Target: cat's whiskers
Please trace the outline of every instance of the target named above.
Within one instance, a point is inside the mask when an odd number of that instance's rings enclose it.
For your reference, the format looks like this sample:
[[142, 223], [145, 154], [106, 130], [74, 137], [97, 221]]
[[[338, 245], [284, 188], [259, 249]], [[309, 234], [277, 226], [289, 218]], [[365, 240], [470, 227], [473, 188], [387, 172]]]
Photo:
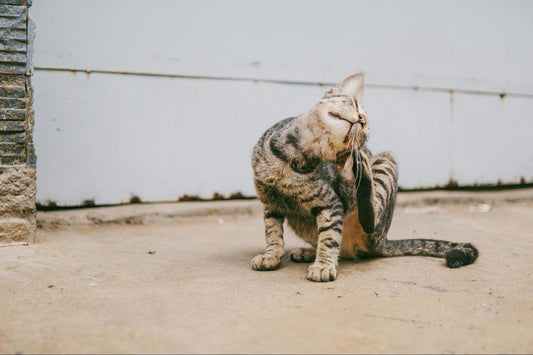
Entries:
[[356, 112], [358, 111], [357, 109], [357, 105], [355, 99], [356, 98], [351, 97], [352, 102], [355, 113]]

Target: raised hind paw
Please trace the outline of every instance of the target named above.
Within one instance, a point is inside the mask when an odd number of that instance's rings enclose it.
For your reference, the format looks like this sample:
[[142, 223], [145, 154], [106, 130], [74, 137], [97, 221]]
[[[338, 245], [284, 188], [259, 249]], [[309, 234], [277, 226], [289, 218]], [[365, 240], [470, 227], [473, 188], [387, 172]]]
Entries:
[[314, 248], [299, 248], [292, 251], [291, 251], [290, 255], [290, 259], [295, 262], [300, 263], [307, 263], [312, 262], [315, 260], [316, 254], [316, 249]]
[[252, 269], [259, 271], [268, 271], [277, 269], [281, 263], [281, 258], [271, 254], [261, 254], [263, 255], [258, 255], [253, 258], [251, 262]]
[[337, 277], [337, 268], [335, 265], [331, 266], [327, 265], [318, 265], [314, 264], [309, 266], [307, 278], [308, 280], [318, 282], [325, 282], [334, 281]]
[[456, 268], [473, 263], [477, 259], [478, 255], [478, 251], [472, 244], [466, 243], [467, 244], [460, 245], [451, 249], [446, 252], [445, 256], [446, 262], [448, 267], [452, 268]]

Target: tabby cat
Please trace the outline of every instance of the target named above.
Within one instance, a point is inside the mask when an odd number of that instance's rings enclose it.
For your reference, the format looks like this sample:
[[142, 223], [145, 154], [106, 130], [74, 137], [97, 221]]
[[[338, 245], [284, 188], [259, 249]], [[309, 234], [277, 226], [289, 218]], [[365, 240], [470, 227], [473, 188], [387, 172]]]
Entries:
[[310, 281], [324, 282], [336, 280], [339, 259], [352, 259], [360, 257], [382, 257], [416, 255], [445, 258], [448, 267], [454, 268], [473, 263], [479, 254], [472, 244], [426, 239], [387, 240], [387, 233], [390, 226], [397, 193], [397, 165], [391, 153], [372, 155], [365, 144], [369, 133], [366, 114], [361, 104], [363, 89], [363, 76], [357, 73], [347, 78], [325, 93], [321, 100], [308, 112], [279, 122], [265, 132], [253, 149], [252, 164], [256, 191], [264, 206], [264, 217], [266, 240], [266, 252], [253, 258], [251, 262], [253, 270], [273, 270], [279, 267], [284, 253], [283, 225], [285, 219], [298, 236], [310, 244], [310, 248], [300, 248], [291, 252], [290, 257], [293, 262], [310, 262], [307, 277]]

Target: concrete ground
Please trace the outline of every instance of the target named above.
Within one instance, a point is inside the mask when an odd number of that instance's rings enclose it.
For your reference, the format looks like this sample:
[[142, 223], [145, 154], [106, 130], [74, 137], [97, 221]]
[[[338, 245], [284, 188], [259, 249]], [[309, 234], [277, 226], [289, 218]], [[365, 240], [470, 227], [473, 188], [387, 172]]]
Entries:
[[[249, 260], [265, 248], [260, 204], [254, 200], [238, 201], [141, 205], [39, 213], [39, 229], [36, 242], [29, 245], [3, 245], [0, 249], [0, 353], [381, 353], [533, 353], [533, 331], [533, 188], [485, 193], [422, 192], [401, 194], [390, 234], [391, 239], [423, 237], [472, 242], [480, 249], [480, 258], [475, 264], [459, 269], [448, 269], [441, 258], [409, 257], [341, 262], [338, 279], [331, 283], [314, 283], [306, 280], [307, 265], [291, 263], [286, 257], [280, 270], [260, 273], [251, 269]], [[304, 244], [288, 231], [286, 237], [287, 250]]]

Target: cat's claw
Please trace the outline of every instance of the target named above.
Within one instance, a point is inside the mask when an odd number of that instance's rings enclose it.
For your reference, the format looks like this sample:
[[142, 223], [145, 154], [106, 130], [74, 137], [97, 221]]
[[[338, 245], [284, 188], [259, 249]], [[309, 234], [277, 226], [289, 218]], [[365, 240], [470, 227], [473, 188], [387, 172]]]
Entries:
[[314, 264], [309, 266], [307, 278], [308, 280], [318, 282], [325, 282], [334, 281], [337, 277], [337, 266], [330, 266], [318, 265]]
[[281, 260], [279, 257], [269, 254], [261, 254], [263, 255], [258, 255], [253, 258], [251, 262], [252, 269], [259, 271], [268, 271], [278, 269], [281, 264]]

